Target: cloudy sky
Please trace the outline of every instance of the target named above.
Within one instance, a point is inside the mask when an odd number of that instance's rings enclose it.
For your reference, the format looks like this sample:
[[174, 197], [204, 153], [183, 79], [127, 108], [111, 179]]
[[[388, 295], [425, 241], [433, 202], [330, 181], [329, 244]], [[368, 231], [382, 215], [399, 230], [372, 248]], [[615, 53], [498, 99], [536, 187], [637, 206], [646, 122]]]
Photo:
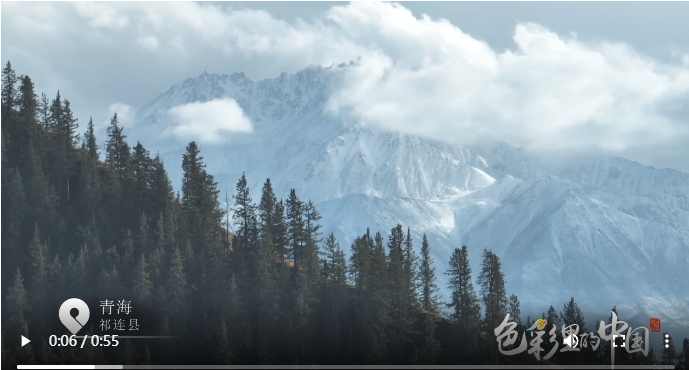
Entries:
[[[352, 3], [298, 2], [166, 3], [2, 2], [2, 64], [10, 60], [19, 74], [31, 75], [39, 90], [53, 96], [58, 89], [71, 100], [80, 121], [105, 122], [115, 109], [126, 123], [136, 108], [148, 102], [174, 84], [205, 71], [212, 73], [244, 72], [253, 79], [275, 77], [282, 72], [294, 72], [310, 65], [328, 65], [360, 59], [344, 85], [336, 87], [328, 107], [334, 112], [346, 109], [362, 122], [457, 143], [494, 139], [537, 150], [603, 150], [659, 167], [670, 167], [689, 172], [689, 36], [689, 3], [499, 3], [493, 2], [471, 3]], [[182, 120], [200, 112], [225, 110], [242, 118], [233, 130], [248, 132], [251, 125], [233, 101], [217, 101], [209, 110], [193, 105], [172, 111]], [[192, 127], [180, 125], [182, 135], [197, 131]]]

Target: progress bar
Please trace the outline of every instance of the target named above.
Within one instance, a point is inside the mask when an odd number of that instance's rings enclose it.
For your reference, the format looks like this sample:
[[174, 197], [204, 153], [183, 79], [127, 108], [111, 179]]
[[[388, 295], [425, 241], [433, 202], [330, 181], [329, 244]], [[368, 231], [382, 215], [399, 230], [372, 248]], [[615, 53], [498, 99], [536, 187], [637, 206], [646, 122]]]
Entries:
[[[18, 365], [17, 370], [66, 369], [75, 369], [79, 370], [94, 369], [131, 369], [141, 370], [148, 369], [152, 370], [161, 369], [199, 370], [254, 369], [294, 370], [303, 369], [330, 369], [334, 370], [349, 369], [357, 366], [347, 365]], [[674, 370], [675, 365], [556, 365], [362, 365], [361, 368], [372, 369], [398, 369], [402, 370], [411, 369], [445, 369], [449, 370], [476, 369], [492, 369], [496, 370], [521, 369], [546, 369], [583, 370], [639, 370], [643, 369], [664, 370]]]

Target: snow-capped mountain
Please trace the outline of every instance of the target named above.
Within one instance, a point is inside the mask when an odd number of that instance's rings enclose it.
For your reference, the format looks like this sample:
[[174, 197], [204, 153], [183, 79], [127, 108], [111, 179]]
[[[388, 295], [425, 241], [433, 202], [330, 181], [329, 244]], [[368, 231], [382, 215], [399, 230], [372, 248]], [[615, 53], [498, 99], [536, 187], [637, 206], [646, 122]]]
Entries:
[[564, 164], [560, 167], [547, 166], [520, 149], [497, 143], [461, 148], [423, 138], [375, 129], [326, 112], [329, 93], [347, 66], [327, 68], [311, 67], [296, 73], [256, 82], [242, 74], [220, 75], [202, 74], [174, 86], [137, 111], [137, 122], [129, 131], [129, 137], [141, 139], [149, 150], [161, 152], [173, 180], [181, 179], [180, 159], [186, 141], [167, 136], [171, 123], [167, 111], [178, 105], [227, 97], [235, 99], [255, 126], [251, 134], [232, 134], [225, 145], [200, 145], [209, 171], [231, 194], [241, 173], [246, 172], [256, 199], [265, 178], [270, 178], [279, 196], [286, 196], [288, 188], [295, 188], [301, 198], [314, 200], [322, 214], [325, 232], [334, 231], [344, 248], [367, 228], [387, 233], [397, 222], [410, 227], [417, 241], [424, 232], [430, 237], [441, 284], [445, 285], [443, 272], [453, 248], [468, 244], [475, 276], [478, 272], [482, 249], [491, 249], [501, 256], [510, 292], [520, 296], [523, 314], [538, 315], [552, 305], [559, 310], [572, 295], [590, 316], [607, 316], [614, 305], [625, 319], [639, 318], [644, 325], [652, 314], [671, 325], [689, 327], [689, 174], [673, 170], [660, 170], [619, 158], [603, 157]]

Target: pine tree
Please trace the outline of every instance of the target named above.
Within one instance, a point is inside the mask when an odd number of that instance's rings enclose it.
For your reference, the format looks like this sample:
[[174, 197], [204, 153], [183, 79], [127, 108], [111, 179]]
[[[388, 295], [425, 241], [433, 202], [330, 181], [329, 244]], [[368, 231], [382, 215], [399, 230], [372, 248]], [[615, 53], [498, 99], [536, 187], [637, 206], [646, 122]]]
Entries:
[[148, 217], [144, 211], [139, 218], [139, 226], [137, 235], [136, 240], [136, 247], [139, 252], [143, 254], [148, 254], [151, 250], [151, 238], [149, 228], [149, 221]]
[[451, 292], [451, 301], [447, 306], [453, 310], [449, 317], [458, 325], [458, 337], [462, 340], [461, 352], [464, 357], [476, 349], [477, 341], [476, 336], [480, 328], [480, 307], [478, 298], [472, 282], [472, 272], [469, 264], [468, 251], [468, 247], [464, 246], [460, 249], [456, 247], [450, 258], [449, 267], [446, 273], [449, 277], [449, 282], [448, 287]]
[[49, 271], [48, 254], [47, 246], [41, 242], [38, 226], [35, 225], [34, 235], [29, 245], [29, 252], [31, 256], [31, 270], [33, 273], [30, 289], [32, 293], [32, 298], [31, 302], [34, 307], [38, 307], [40, 318], [40, 332], [44, 334], [45, 302], [46, 296], [48, 293], [48, 275]]
[[88, 158], [92, 160], [98, 160], [100, 156], [99, 149], [97, 142], [97, 139], [95, 134], [95, 130], [92, 118], [90, 118], [87, 126], [87, 130], [84, 135], [84, 139], [82, 147], [82, 150], [86, 153]]
[[131, 150], [119, 122], [116, 112], [111, 119], [107, 131], [107, 139], [105, 147], [105, 163], [107, 167], [107, 176], [104, 180], [103, 198], [106, 202], [103, 210], [112, 217], [110, 223], [106, 224], [105, 235], [108, 244], [121, 242], [123, 229], [134, 229], [138, 226], [136, 222], [139, 215], [134, 213], [135, 206], [132, 201], [131, 194]]
[[689, 338], [684, 338], [683, 342], [682, 343], [682, 350], [678, 356], [678, 362], [676, 368], [676, 369], [681, 370], [688, 370], [689, 368]]
[[414, 281], [411, 275], [412, 262], [406, 255], [407, 248], [412, 243], [409, 235], [405, 236], [402, 226], [398, 225], [391, 230], [388, 245], [389, 252], [388, 259], [388, 281], [390, 285], [392, 327], [389, 337], [390, 361], [395, 364], [403, 363], [409, 359], [404, 357], [404, 350], [407, 344], [411, 340], [413, 320], [413, 314], [412, 310], [416, 302]]
[[93, 219], [97, 213], [100, 216], [102, 205], [101, 199], [102, 187], [101, 179], [98, 172], [99, 164], [99, 155], [97, 141], [92, 120], [90, 120], [85, 134], [82, 146], [82, 150], [85, 155], [79, 174], [79, 193], [77, 201], [82, 221], [88, 218]]
[[562, 321], [559, 315], [553, 306], [551, 305], [545, 316], [548, 324], [549, 326], [552, 325], [559, 327], [562, 322]]
[[578, 306], [573, 297], [572, 297], [569, 302], [565, 303], [560, 317], [564, 325], [567, 326], [575, 324], [578, 325], [580, 333], [586, 332], [584, 316], [582, 310]]
[[323, 343], [324, 351], [327, 355], [325, 357], [331, 363], [336, 363], [343, 359], [341, 351], [343, 343], [341, 335], [345, 318], [344, 316], [347, 308], [347, 279], [346, 275], [347, 271], [346, 260], [343, 252], [333, 233], [330, 233], [325, 240], [324, 247], [325, 252], [322, 264], [321, 276], [325, 282], [324, 290], [323, 309], [322, 307], [323, 317], [322, 327], [326, 329], [321, 333], [325, 343]]
[[28, 218], [38, 223], [39, 227], [43, 230], [50, 230], [57, 218], [56, 211], [56, 196], [54, 190], [49, 184], [44, 174], [43, 167], [40, 157], [34, 150], [33, 143], [30, 141], [28, 151], [28, 158], [31, 162], [31, 169], [28, 180], [27, 196], [32, 211]]
[[47, 172], [48, 176], [55, 185], [57, 194], [62, 201], [61, 207], [64, 209], [71, 194], [69, 185], [70, 177], [74, 173], [71, 163], [73, 156], [72, 140], [75, 135], [76, 121], [73, 117], [69, 103], [64, 100], [58, 90], [54, 100], [52, 100], [49, 111], [49, 124], [48, 129], [51, 135], [50, 143], [48, 146], [49, 158], [51, 159], [48, 163]]
[[237, 194], [233, 196], [235, 200], [234, 213], [233, 218], [237, 221], [238, 227], [234, 242], [233, 242], [238, 263], [237, 270], [240, 289], [243, 298], [249, 306], [249, 310], [254, 317], [251, 320], [254, 339], [259, 334], [255, 331], [258, 330], [256, 307], [259, 299], [257, 292], [258, 287], [254, 284], [255, 280], [258, 275], [258, 221], [256, 213], [256, 206], [251, 198], [249, 187], [246, 177], [243, 174], [237, 183]]
[[272, 246], [273, 242], [275, 231], [275, 224], [274, 222], [277, 199], [273, 191], [270, 179], [266, 179], [262, 190], [260, 202], [257, 209], [258, 213], [260, 238]]
[[138, 263], [134, 270], [133, 293], [137, 300], [145, 302], [148, 302], [152, 295], [153, 291], [153, 287], [148, 269], [149, 269], [148, 265], [146, 261], [145, 255], [141, 255]]
[[16, 87], [18, 80], [15, 72], [9, 60], [6, 64], [2, 71], [2, 92], [1, 94], [3, 107], [2, 115], [4, 118], [8, 118], [7, 112], [11, 109], [15, 108], [17, 97], [17, 91]]
[[119, 122], [117, 113], [114, 114], [110, 121], [110, 125], [107, 130], [108, 140], [106, 146], [106, 163], [113, 167], [115, 169], [116, 177], [121, 187], [129, 175], [131, 159], [130, 155], [130, 147], [126, 140], [126, 135], [124, 135], [122, 126], [121, 128]]
[[287, 232], [289, 243], [289, 252], [296, 268], [298, 268], [304, 242], [304, 229], [305, 229], [303, 216], [304, 210], [304, 203], [298, 199], [295, 189], [290, 189], [288, 198], [286, 204], [286, 218]]
[[326, 239], [324, 244], [325, 256], [323, 263], [323, 267], [321, 275], [327, 281], [342, 286], [346, 285], [346, 276], [347, 268], [344, 253], [333, 233], [331, 232]]
[[389, 362], [388, 347], [389, 336], [387, 332], [391, 321], [390, 313], [393, 308], [390, 300], [389, 283], [389, 274], [386, 265], [386, 259], [382, 236], [378, 232], [373, 239], [368, 229], [366, 234], [356, 239], [352, 245], [351, 272], [356, 283], [356, 291], [353, 303], [353, 308], [356, 313], [356, 332], [359, 339], [356, 344], [356, 351], [361, 354], [359, 361], [369, 364], [383, 364]]
[[90, 293], [91, 287], [83, 285], [83, 281], [88, 281], [90, 274], [90, 269], [91, 265], [89, 251], [87, 246], [83, 243], [76, 257], [71, 253], [68, 257], [66, 266], [67, 278], [66, 284], [70, 291], [85, 296]]
[[28, 76], [24, 76], [20, 77], [20, 84], [16, 103], [17, 103], [18, 112], [12, 115], [14, 118], [4, 122], [8, 126], [7, 131], [12, 140], [12, 150], [7, 152], [10, 162], [17, 164], [22, 176], [27, 176], [30, 164], [26, 159], [28, 155], [27, 150], [30, 142], [34, 142], [34, 148], [40, 152], [41, 144], [41, 135], [37, 121], [37, 108], [38, 104], [33, 82]]
[[218, 199], [217, 184], [212, 176], [207, 173], [200, 151], [196, 143], [192, 141], [187, 145], [182, 164], [183, 171], [182, 192], [182, 211], [185, 235], [184, 237], [189, 245], [188, 252], [193, 252], [193, 256], [187, 252], [189, 280], [192, 285], [202, 285], [208, 288], [210, 294], [201, 295], [194, 299], [200, 299], [207, 303], [218, 298], [220, 287], [217, 280], [221, 264], [224, 257], [218, 249], [222, 249], [223, 241], [222, 220], [223, 214]]
[[439, 301], [438, 293], [439, 289], [436, 283], [436, 268], [433, 266], [434, 262], [431, 255], [429, 243], [426, 235], [424, 234], [422, 239], [421, 258], [421, 262], [419, 268], [419, 273], [421, 284], [420, 294], [422, 307], [429, 312], [438, 313], [439, 305], [438, 301]]
[[508, 303], [507, 312], [509, 313], [511, 320], [520, 325], [522, 325], [521, 316], [520, 302], [516, 294], [512, 294], [508, 299]]
[[38, 103], [38, 116], [39, 122], [44, 132], [50, 132], [50, 100], [45, 93], [41, 93], [40, 99]]
[[65, 98], [63, 105], [64, 121], [60, 123], [63, 128], [62, 130], [65, 134], [66, 141], [68, 152], [72, 152], [72, 148], [77, 146], [80, 140], [80, 136], [77, 131], [78, 127], [79, 127], [77, 118], [74, 118], [73, 113], [71, 109], [71, 104], [69, 100]]
[[276, 203], [272, 218], [273, 222], [273, 244], [280, 261], [280, 262], [284, 264], [290, 256], [290, 252], [288, 234], [288, 227], [285, 220], [285, 207], [283, 201], [281, 200]]
[[[162, 159], [159, 155], [156, 155], [151, 162], [150, 197], [149, 201], [153, 214], [157, 215], [162, 213], [169, 217], [171, 210], [174, 193], [172, 184], [169, 178]], [[173, 234], [170, 229], [169, 233], [171, 237]]]
[[[183, 319], [186, 312], [186, 308], [188, 300], [188, 288], [186, 274], [184, 270], [184, 260], [179, 249], [175, 247], [172, 252], [169, 270], [167, 276], [168, 282], [167, 286], [168, 294], [167, 300], [169, 309], [169, 315], [177, 320]], [[180, 322], [181, 327], [184, 323]]]
[[230, 344], [229, 340], [227, 327], [225, 319], [221, 319], [221, 320], [216, 342], [217, 344], [217, 359], [220, 364], [231, 364], [234, 357]]
[[234, 197], [235, 201], [233, 219], [237, 220], [238, 226], [236, 234], [235, 251], [238, 253], [243, 271], [242, 283], [251, 280], [257, 275], [257, 255], [259, 232], [259, 228], [255, 205], [251, 197], [246, 177], [244, 174], [239, 180], [236, 187], [237, 193]]
[[[28, 297], [24, 286], [24, 282], [19, 269], [17, 267], [13, 284], [6, 299], [6, 309], [2, 311], [6, 314], [6, 324], [3, 326], [10, 329], [5, 332], [12, 334], [10, 336], [19, 339], [20, 335], [28, 335], [26, 328], [28, 324], [30, 305]], [[20, 347], [18, 342], [13, 341], [10, 343], [15, 343], [16, 347]]]
[[417, 307], [419, 304], [418, 290], [420, 286], [419, 265], [419, 260], [413, 246], [413, 241], [410, 229], [407, 228], [404, 245], [404, 258], [405, 282], [407, 286], [407, 292], [411, 305]]
[[507, 300], [504, 276], [501, 270], [501, 264], [498, 256], [488, 250], [484, 250], [483, 256], [482, 269], [479, 275], [478, 280], [485, 309], [485, 315], [484, 324], [486, 328], [496, 328], [504, 318], [507, 313]]
[[319, 251], [318, 246], [321, 241], [320, 232], [321, 227], [318, 221], [322, 218], [321, 217], [313, 202], [309, 200], [304, 206], [304, 243], [301, 254], [302, 262], [300, 267], [303, 275], [309, 287], [313, 286], [316, 282], [318, 277], [318, 271]]
[[464, 245], [461, 249], [456, 248], [451, 256], [447, 273], [450, 279], [448, 288], [452, 291], [452, 300], [448, 306], [454, 309], [451, 318], [459, 324], [460, 328], [467, 330], [475, 330], [480, 318], [479, 303], [473, 286], [470, 266], [468, 256], [468, 248]]
[[[3, 267], [8, 266], [17, 265], [20, 261], [19, 251], [15, 248], [9, 247], [20, 242], [20, 238], [27, 213], [32, 213], [28, 208], [25, 190], [21, 175], [15, 170], [8, 171], [3, 171], [2, 204], [3, 204], [2, 211], [2, 249], [3, 263]], [[12, 277], [5, 275], [12, 270], [7, 269], [3, 276], [8, 282]]]
[[139, 216], [144, 212], [151, 212], [155, 211], [150, 203], [151, 199], [151, 190], [150, 186], [151, 182], [152, 166], [152, 162], [149, 151], [145, 149], [141, 143], [138, 141], [132, 152], [131, 157], [132, 185], [131, 191], [135, 206], [133, 210], [134, 215]]

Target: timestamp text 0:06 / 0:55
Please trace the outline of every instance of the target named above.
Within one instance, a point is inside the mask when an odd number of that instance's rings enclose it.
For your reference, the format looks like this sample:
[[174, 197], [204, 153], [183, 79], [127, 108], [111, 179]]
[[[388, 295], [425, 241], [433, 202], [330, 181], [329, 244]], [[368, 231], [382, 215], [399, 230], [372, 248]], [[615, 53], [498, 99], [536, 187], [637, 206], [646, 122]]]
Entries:
[[[101, 346], [105, 347], [110, 346], [118, 346], [119, 342], [117, 339], [117, 335], [106, 335], [102, 336], [94, 335], [90, 336], [86, 335], [87, 336], [82, 337], [81, 346], [79, 347], [83, 348], [85, 341], [86, 343], [87, 338], [90, 339], [90, 345], [96, 347]], [[69, 336], [67, 335], [58, 336], [54, 335], [51, 335], [48, 342], [50, 346], [56, 347], [63, 346], [69, 346], [75, 347], [80, 345], [78, 338], [74, 335]]]

